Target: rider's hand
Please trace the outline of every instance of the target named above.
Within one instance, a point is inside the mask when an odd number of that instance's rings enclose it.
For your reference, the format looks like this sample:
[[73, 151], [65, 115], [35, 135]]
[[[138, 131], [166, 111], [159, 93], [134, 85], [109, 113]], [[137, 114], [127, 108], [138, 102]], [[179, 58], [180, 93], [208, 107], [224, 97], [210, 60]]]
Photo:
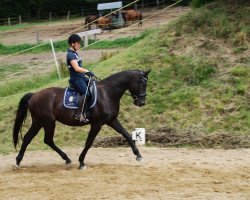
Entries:
[[88, 75], [90, 77], [91, 77], [95, 76], [93, 72], [91, 71], [89, 71], [85, 74]]

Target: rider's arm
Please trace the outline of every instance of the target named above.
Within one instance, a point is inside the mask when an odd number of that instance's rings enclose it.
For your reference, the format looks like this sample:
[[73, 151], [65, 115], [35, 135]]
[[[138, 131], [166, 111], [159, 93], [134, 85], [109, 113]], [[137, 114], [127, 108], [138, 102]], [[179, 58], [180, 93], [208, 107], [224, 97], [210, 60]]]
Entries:
[[70, 63], [72, 67], [73, 67], [76, 72], [81, 73], [85, 73], [90, 72], [88, 70], [83, 68], [79, 67], [77, 60], [71, 60]]

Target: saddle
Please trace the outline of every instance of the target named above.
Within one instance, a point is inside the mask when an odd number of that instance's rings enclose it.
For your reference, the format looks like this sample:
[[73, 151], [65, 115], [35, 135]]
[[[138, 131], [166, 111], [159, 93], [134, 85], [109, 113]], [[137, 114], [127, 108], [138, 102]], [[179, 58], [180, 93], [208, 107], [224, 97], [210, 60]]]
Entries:
[[[72, 109], [77, 109], [79, 105], [79, 97], [80, 95], [70, 82], [69, 83], [70, 86], [65, 89], [65, 91], [63, 101], [63, 105], [65, 108]], [[87, 105], [87, 110], [89, 110], [95, 106], [97, 99], [97, 91], [96, 84], [95, 80], [91, 80], [90, 85], [89, 83], [88, 93], [90, 94], [90, 98], [88, 98]]]

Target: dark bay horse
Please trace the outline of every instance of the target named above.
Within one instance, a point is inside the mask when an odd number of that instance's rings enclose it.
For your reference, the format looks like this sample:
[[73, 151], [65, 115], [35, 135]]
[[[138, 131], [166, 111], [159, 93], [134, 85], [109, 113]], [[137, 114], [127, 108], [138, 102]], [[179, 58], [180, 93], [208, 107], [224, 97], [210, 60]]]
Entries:
[[26, 118], [28, 109], [30, 111], [32, 119], [32, 124], [28, 131], [25, 135], [18, 155], [16, 158], [16, 165], [19, 166], [28, 145], [31, 141], [38, 133], [41, 128], [43, 128], [45, 133], [44, 142], [59, 154], [66, 162], [66, 164], [70, 164], [71, 161], [67, 155], [60, 149], [56, 145], [53, 140], [54, 132], [57, 121], [70, 126], [82, 126], [90, 124], [90, 130], [83, 150], [79, 157], [80, 164], [79, 169], [84, 169], [84, 161], [86, 154], [90, 148], [96, 136], [105, 124], [109, 126], [122, 135], [126, 139], [130, 146], [138, 161], [142, 160], [142, 157], [134, 143], [130, 135], [123, 127], [117, 118], [119, 112], [120, 100], [127, 89], [129, 91], [136, 106], [141, 106], [145, 105], [147, 81], [150, 70], [148, 71], [131, 70], [129, 71], [125, 71], [114, 74], [103, 80], [97, 82], [98, 97], [96, 104], [91, 111], [88, 123], [79, 122], [74, 119], [75, 110], [65, 108], [62, 103], [65, 90], [65, 88], [54, 87], [45, 89], [36, 93], [27, 93], [21, 98], [16, 115], [13, 131], [13, 141], [15, 149], [19, 139], [19, 133]]
[[122, 14], [123, 20], [124, 18], [125, 26], [129, 25], [128, 24], [128, 21], [132, 21], [132, 22], [136, 20], [140, 20], [139, 24], [138, 25], [138, 26], [142, 26], [142, 13], [140, 11], [130, 10], [126, 10], [128, 11], [123, 11]]
[[88, 26], [89, 31], [91, 28], [91, 24], [95, 23], [97, 26], [98, 22], [97, 19], [99, 18], [99, 14], [95, 14], [97, 15], [90, 15], [86, 17], [85, 21], [85, 25], [89, 25]]

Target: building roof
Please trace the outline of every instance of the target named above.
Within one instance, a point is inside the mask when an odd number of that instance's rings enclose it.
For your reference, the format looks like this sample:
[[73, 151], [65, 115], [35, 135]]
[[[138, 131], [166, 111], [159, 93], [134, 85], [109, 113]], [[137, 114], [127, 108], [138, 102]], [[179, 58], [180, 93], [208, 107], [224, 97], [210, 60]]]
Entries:
[[97, 5], [97, 10], [103, 10], [112, 9], [121, 8], [122, 6], [122, 1], [117, 1], [119, 2], [106, 3], [102, 3]]

